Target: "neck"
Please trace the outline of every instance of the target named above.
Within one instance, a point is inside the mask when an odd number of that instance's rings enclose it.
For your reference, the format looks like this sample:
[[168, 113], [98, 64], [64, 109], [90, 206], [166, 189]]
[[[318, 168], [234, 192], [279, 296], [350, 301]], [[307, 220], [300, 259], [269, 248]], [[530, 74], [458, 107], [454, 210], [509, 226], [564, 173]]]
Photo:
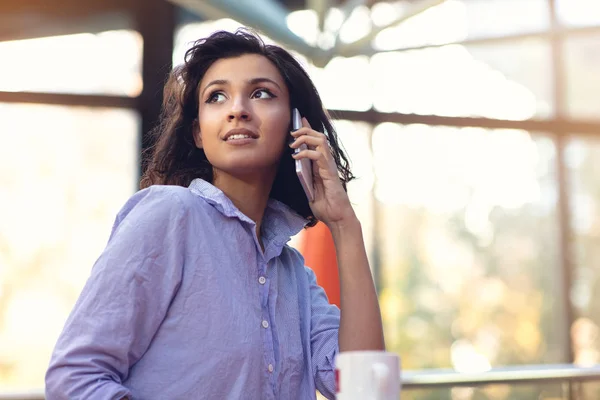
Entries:
[[263, 218], [268, 201], [275, 175], [266, 177], [263, 175], [238, 177], [230, 175], [221, 171], [215, 171], [214, 180], [213, 185], [220, 189], [242, 213], [256, 223], [256, 233], [260, 243], [262, 244], [260, 233]]

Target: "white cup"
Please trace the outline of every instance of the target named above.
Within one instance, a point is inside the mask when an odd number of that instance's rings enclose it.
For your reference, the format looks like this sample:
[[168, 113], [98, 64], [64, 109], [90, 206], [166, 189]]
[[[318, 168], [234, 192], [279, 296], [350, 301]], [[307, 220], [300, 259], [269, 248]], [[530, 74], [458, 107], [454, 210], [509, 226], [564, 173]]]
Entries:
[[337, 391], [336, 400], [399, 400], [401, 385], [400, 376], [400, 359], [397, 354], [383, 351], [352, 351], [338, 353], [335, 362]]

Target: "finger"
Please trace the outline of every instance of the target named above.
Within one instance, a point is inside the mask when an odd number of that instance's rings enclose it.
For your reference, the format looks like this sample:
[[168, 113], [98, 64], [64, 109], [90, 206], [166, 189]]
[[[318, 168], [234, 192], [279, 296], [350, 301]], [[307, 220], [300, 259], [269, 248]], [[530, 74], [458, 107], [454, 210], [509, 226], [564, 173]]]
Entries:
[[320, 162], [318, 161], [323, 161], [323, 154], [317, 150], [305, 149], [297, 153], [293, 153], [292, 156], [295, 159], [300, 159], [307, 158], [313, 161]]
[[315, 167], [317, 166], [325, 170], [337, 171], [335, 162], [332, 157], [324, 152], [314, 149], [309, 149], [305, 148], [300, 151], [292, 154], [292, 157], [297, 160], [307, 158], [314, 162], [313, 163]]
[[298, 137], [306, 135], [312, 135], [311, 133], [313, 130], [309, 128], [303, 127], [301, 127], [301, 128], [295, 131], [290, 132], [290, 134], [294, 137]]
[[318, 136], [310, 136], [304, 135], [296, 138], [294, 142], [290, 144], [290, 147], [296, 151], [299, 147], [304, 145], [310, 149], [318, 151], [324, 156], [324, 159], [327, 164], [334, 163], [333, 156], [331, 152], [331, 149], [324, 135]]
[[303, 127], [299, 129], [290, 133], [294, 137], [298, 137], [306, 135], [309, 136], [324, 137], [327, 141], [327, 136], [324, 134], [320, 132], [314, 130], [308, 127]]
[[300, 160], [306, 158], [311, 160], [312, 165], [312, 169], [313, 175], [321, 179], [325, 180], [329, 180], [338, 178], [337, 169], [333, 160], [328, 160], [321, 152], [314, 150], [306, 149], [292, 155], [295, 160]]
[[296, 138], [295, 141], [290, 144], [290, 148], [297, 148], [303, 144], [305, 144], [310, 147], [317, 148], [328, 148], [328, 142], [324, 136], [313, 136], [303, 135]]

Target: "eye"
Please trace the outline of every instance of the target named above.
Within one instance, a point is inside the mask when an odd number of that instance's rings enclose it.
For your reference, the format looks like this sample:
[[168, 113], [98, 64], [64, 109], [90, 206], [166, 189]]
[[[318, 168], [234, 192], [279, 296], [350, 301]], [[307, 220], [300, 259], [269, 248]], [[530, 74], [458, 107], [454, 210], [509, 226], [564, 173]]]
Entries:
[[252, 94], [251, 98], [262, 99], [268, 99], [277, 97], [272, 93], [272, 92], [267, 89], [263, 88], [259, 89], [258, 89], [254, 92]]
[[224, 101], [226, 99], [224, 94], [221, 92], [212, 92], [206, 101], [206, 103], [220, 103]]

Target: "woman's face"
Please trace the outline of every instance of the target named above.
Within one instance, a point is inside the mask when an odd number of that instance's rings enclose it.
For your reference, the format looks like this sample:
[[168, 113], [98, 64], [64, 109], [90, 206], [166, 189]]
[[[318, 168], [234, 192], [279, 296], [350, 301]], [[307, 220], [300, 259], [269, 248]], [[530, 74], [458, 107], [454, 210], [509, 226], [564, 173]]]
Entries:
[[255, 54], [247, 54], [238, 57], [221, 59], [217, 61], [208, 69], [199, 85], [199, 128], [194, 135], [195, 142], [198, 147], [203, 148], [207, 158], [217, 173], [222, 172], [236, 177], [261, 175], [266, 178], [275, 175], [278, 163], [285, 148], [289, 132], [290, 111], [289, 106], [289, 93], [283, 78], [275, 66], [266, 57]]

